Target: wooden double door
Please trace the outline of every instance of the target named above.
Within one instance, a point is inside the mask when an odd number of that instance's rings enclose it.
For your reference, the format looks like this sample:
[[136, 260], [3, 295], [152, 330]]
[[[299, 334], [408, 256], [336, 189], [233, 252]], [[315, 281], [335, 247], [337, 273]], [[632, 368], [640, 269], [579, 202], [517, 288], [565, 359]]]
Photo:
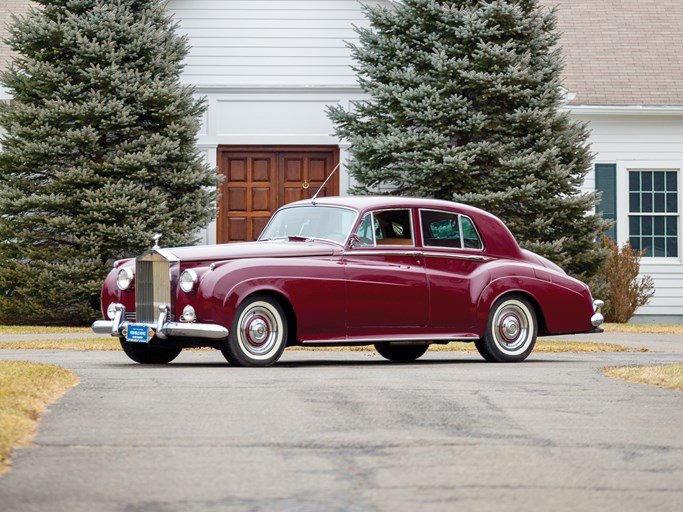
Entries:
[[[218, 146], [219, 173], [224, 176], [220, 188], [219, 209], [217, 223], [217, 242], [221, 243], [256, 240], [276, 209], [290, 202], [313, 197], [339, 162], [339, 149], [335, 146]], [[337, 195], [339, 191], [339, 176], [336, 172], [320, 192], [319, 196]]]

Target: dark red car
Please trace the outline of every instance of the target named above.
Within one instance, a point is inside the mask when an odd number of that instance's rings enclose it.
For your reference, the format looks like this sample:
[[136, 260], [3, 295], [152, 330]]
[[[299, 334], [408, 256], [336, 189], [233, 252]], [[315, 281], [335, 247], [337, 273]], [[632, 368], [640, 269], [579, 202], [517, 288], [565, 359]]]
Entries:
[[220, 349], [230, 364], [241, 366], [267, 366], [275, 363], [288, 345], [373, 345], [381, 355], [390, 360], [413, 360], [425, 353], [431, 343], [473, 342], [486, 361], [522, 361], [532, 352], [537, 336], [600, 331], [602, 302], [593, 300], [589, 288], [543, 257], [521, 249], [505, 225], [493, 215], [466, 205], [436, 200], [383, 197], [336, 197], [296, 202], [277, 210], [257, 242], [174, 248], [154, 248], [135, 259], [118, 261], [105, 281], [101, 297], [104, 320], [93, 323], [93, 331], [118, 337], [127, 356], [140, 363], [168, 363], [184, 348], [206, 346]]

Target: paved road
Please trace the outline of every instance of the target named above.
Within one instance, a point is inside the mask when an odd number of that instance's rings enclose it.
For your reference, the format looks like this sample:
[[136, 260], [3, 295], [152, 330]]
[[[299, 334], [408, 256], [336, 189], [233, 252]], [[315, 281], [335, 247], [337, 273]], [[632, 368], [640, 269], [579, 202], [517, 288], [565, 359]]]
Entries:
[[268, 369], [243, 369], [226, 366], [219, 352], [186, 352], [173, 365], [148, 367], [131, 364], [118, 352], [0, 351], [1, 359], [25, 359], [55, 363], [71, 368], [81, 377], [81, 384], [62, 399], [42, 421], [35, 448], [17, 450], [13, 469], [0, 479], [0, 508], [1, 512], [156, 511], [323, 511], [526, 510], [679, 511], [683, 505], [683, 393], [607, 379], [597, 369], [610, 365], [660, 363], [683, 360], [683, 337], [667, 349], [644, 353], [578, 354], [535, 354], [524, 364], [500, 365], [483, 363], [478, 356], [458, 353], [429, 353], [416, 364], [392, 365], [373, 353], [287, 352], [279, 365]]

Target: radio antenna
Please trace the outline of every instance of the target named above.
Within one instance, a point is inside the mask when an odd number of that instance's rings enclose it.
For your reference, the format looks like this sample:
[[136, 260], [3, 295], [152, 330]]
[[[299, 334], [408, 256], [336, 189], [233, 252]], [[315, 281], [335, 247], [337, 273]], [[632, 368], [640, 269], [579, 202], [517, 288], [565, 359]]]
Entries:
[[341, 160], [335, 167], [333, 170], [324, 181], [322, 184], [318, 189], [311, 199], [312, 204], [315, 205], [315, 201], [317, 197], [321, 191], [340, 166], [341, 164]]

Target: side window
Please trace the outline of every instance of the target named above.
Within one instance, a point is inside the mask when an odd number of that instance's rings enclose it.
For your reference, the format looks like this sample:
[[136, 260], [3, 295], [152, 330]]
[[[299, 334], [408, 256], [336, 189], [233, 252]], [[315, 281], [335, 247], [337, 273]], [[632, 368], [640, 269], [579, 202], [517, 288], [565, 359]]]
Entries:
[[411, 211], [408, 209], [398, 209], [396, 210], [387, 210], [366, 214], [363, 218], [355, 234], [359, 237], [360, 241], [357, 245], [362, 246], [383, 245], [414, 245], [413, 233], [411, 219]]
[[420, 215], [422, 228], [423, 242], [425, 246], [460, 248], [461, 244], [460, 227], [458, 215], [453, 213], [431, 210], [421, 210]]
[[423, 242], [426, 247], [444, 247], [457, 248], [482, 249], [483, 245], [472, 220], [468, 217], [450, 212], [431, 210], [421, 210], [420, 215], [422, 230]]
[[368, 213], [363, 218], [358, 228], [355, 233], [358, 237], [359, 241], [356, 246], [374, 246], [374, 239], [373, 218], [372, 214]]
[[461, 222], [463, 238], [464, 247], [474, 249], [483, 249], [483, 245], [478, 233], [471, 219], [465, 216], [461, 216]]

